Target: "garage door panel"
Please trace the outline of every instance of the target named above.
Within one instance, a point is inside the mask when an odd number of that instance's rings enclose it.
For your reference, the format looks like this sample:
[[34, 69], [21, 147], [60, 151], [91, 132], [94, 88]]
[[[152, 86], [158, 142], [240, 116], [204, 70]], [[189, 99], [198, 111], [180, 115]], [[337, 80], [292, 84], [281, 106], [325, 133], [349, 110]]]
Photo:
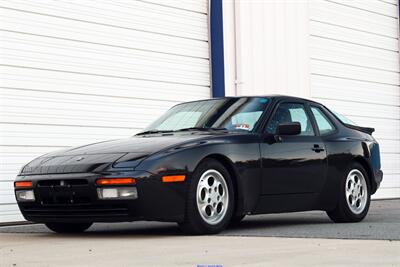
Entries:
[[[0, 8], [0, 14], [3, 20], [1, 29], [13, 32], [20, 32], [28, 34], [43, 35], [51, 37], [78, 41], [92, 43], [137, 49], [162, 53], [177, 54], [191, 57], [208, 58], [208, 42], [200, 40], [189, 39], [173, 36], [161, 35], [154, 33], [133, 30], [100, 25], [96, 24], [40, 15]], [[41, 30], [46, 28], [46, 31]]]
[[399, 173], [395, 174], [388, 174], [384, 173], [384, 179], [383, 179], [381, 184], [381, 188], [400, 188], [400, 175]]
[[369, 16], [377, 14], [381, 16], [378, 21], [386, 19], [381, 15], [389, 17], [397, 18], [398, 14], [396, 8], [392, 5], [396, 5], [398, 4], [396, 0], [368, 0], [369, 1], [361, 0], [355, 0], [351, 1], [345, 0], [328, 0], [331, 2], [343, 5], [343, 6], [357, 10], [357, 9], [369, 12], [364, 15]]
[[373, 135], [375, 137], [379, 140], [399, 140], [400, 138], [398, 133], [400, 132], [400, 120], [387, 119], [383, 118], [377, 118], [362, 116], [364, 117], [356, 116], [349, 116], [348, 114], [348, 118], [355, 122], [360, 126], [371, 127], [375, 128]]
[[[15, 196], [13, 192], [14, 191], [10, 191], [4, 192], [4, 194], [2, 194], [3, 192], [0, 191], [0, 203], [7, 203], [11, 204], [12, 203], [16, 203]], [[1, 205], [0, 207], [1, 209]]]
[[398, 0], [378, 0], [383, 2], [386, 3], [391, 4], [395, 6], [398, 6]]
[[49, 1], [51, 0], [30, 2], [24, 1], [6, 1], [2, 0], [0, 5], [4, 7], [26, 11], [40, 13], [52, 17], [56, 16], [74, 20], [88, 21], [92, 23], [111, 25], [117, 27], [153, 32], [163, 34], [197, 39], [206, 41], [208, 39], [207, 18], [207, 14], [189, 12], [181, 9], [171, 8], [155, 4], [144, 4], [136, 1], [132, 1], [126, 6], [127, 10], [122, 10], [120, 4], [114, 1], [78, 2], [65, 2], [61, 6], [55, 1]]
[[[130, 128], [111, 128], [93, 127], [58, 125], [23, 124], [4, 124], [2, 132], [2, 137], [0, 140], [0, 145], [18, 144], [18, 146], [28, 146], [28, 150], [30, 145], [52, 147], [53, 150], [62, 148], [66, 146], [74, 146], [97, 142], [112, 139], [128, 138], [141, 130], [141, 129], [132, 127]], [[26, 134], [28, 130], [29, 135]]]
[[[109, 99], [106, 97], [81, 95], [75, 94], [61, 94], [50, 92], [35, 92], [35, 96], [31, 96], [31, 92], [22, 90], [18, 91], [10, 89], [1, 89], [2, 99], [2, 112], [0, 116], [0, 121], [10, 123], [24, 123], [28, 118], [30, 123], [55, 124], [60, 125], [64, 124], [68, 125], [106, 127], [127, 128], [135, 127], [140, 129], [146, 126], [150, 121], [175, 104], [164, 101], [156, 101], [132, 99]], [[133, 114], [141, 114], [137, 117]], [[81, 116], [84, 112], [85, 116]]]
[[400, 197], [400, 95], [398, 25], [398, 2], [394, 1], [395, 5], [381, 1], [360, 1], [331, 0], [310, 2], [310, 66], [311, 74], [310, 81], [312, 98], [318, 100], [334, 110], [348, 117], [359, 125], [376, 128], [373, 135], [380, 144], [382, 169], [384, 173], [384, 179], [380, 188], [374, 198], [385, 198]]
[[13, 192], [14, 188], [13, 183], [15, 176], [13, 177], [4, 177], [4, 176], [0, 178], [5, 178], [0, 181], [0, 185], [2, 189], [0, 192], [1, 195], [10, 194], [8, 193]]
[[[400, 107], [398, 106], [383, 105], [379, 105], [371, 103], [363, 103], [352, 101], [338, 101], [330, 99], [321, 99], [321, 101], [329, 107], [338, 112], [344, 115], [355, 116], [359, 116], [377, 118], [389, 118], [396, 117], [400, 112]], [[375, 111], [379, 110], [379, 113]]]
[[5, 222], [13, 222], [22, 221], [23, 219], [22, 215], [20, 213], [16, 204], [11, 204], [13, 205], [1, 205], [0, 214], [0, 223]]
[[397, 52], [385, 50], [364, 46], [359, 46], [352, 44], [325, 39], [325, 38], [312, 37], [312, 47], [310, 55], [313, 58], [321, 59], [338, 62], [346, 64], [353, 64], [356, 62], [358, 66], [380, 69], [390, 71], [399, 72], [398, 60], [396, 58]]
[[335, 3], [326, 1], [318, 1], [313, 4], [310, 16], [312, 20], [333, 24], [342, 27], [351, 28], [355, 30], [368, 32], [389, 37], [396, 38], [397, 36], [396, 18], [394, 17], [385, 16], [364, 10], [342, 5], [336, 5]]
[[[39, 146], [54, 146], [56, 149], [59, 148], [61, 141], [69, 145], [67, 146], [77, 146], [101, 141], [113, 139], [127, 138], [135, 133], [141, 131], [138, 129], [133, 129], [129, 131], [123, 131], [130, 133], [127, 135], [120, 134], [106, 135], [107, 134], [89, 136], [74, 134], [58, 134], [46, 133], [42, 134], [38, 133], [33, 133], [28, 137], [22, 131], [16, 132], [10, 131], [5, 128], [1, 142], [1, 145], [8, 144], [17, 144], [20, 146], [28, 146], [34, 143]], [[52, 127], [53, 128], [58, 126], [54, 125], [48, 126], [40, 125], [29, 125], [25, 127], [25, 133], [27, 128], [31, 129], [36, 132], [36, 128], [46, 127], [48, 128]], [[85, 129], [78, 129], [82, 127], [65, 126], [65, 128], [72, 130], [78, 131], [78, 133], [82, 132]], [[100, 127], [98, 130], [100, 133], [102, 130]], [[120, 131], [120, 129], [113, 129], [116, 131]]]
[[[380, 145], [380, 150], [383, 155], [382, 157], [384, 161], [386, 156], [385, 154], [395, 154], [399, 152], [400, 150], [400, 140], [381, 140], [377, 139]], [[390, 156], [392, 155], [388, 155]]]
[[210, 79], [208, 1], [105, 1], [57, 1], [53, 0], [27, 1], [18, 0], [8, 1], [0, 0], [0, 14], [2, 22], [0, 26], [0, 80], [0, 128], [0, 222], [23, 220], [15, 204], [13, 189], [13, 181], [21, 167], [36, 157], [51, 151], [112, 139], [128, 138], [141, 130], [172, 106], [179, 102], [210, 98]]
[[[24, 33], [1, 31], [2, 42], [1, 45], [4, 49], [18, 49], [24, 51], [28, 50], [37, 53], [59, 55], [64, 55], [68, 50], [71, 57], [81, 59], [95, 59], [99, 57], [103, 57], [103, 62], [123, 60], [146, 60], [149, 62], [154, 62], [154, 61], [177, 65], [196, 70], [202, 71], [210, 66], [208, 58], [203, 58], [189, 57], [182, 55], [167, 54], [144, 51], [121, 47], [110, 46], [99, 44], [73, 41], [41, 36], [22, 34]], [[2, 56], [7, 54], [2, 49]], [[122, 61], [126, 62], [130, 61]]]
[[379, 188], [375, 195], [372, 196], [373, 199], [382, 199], [398, 198], [398, 197], [400, 194], [400, 188]]
[[[208, 11], [208, 1], [203, 1], [183, 0], [163, 0], [162, 3], [163, 5], [176, 8], [180, 8], [200, 13], [207, 13]], [[156, 4], [158, 4], [161, 2], [158, 0], [145, 0], [144, 2]], [[118, 2], [124, 2], [120, 0], [119, 0]]]
[[398, 51], [398, 40], [395, 38], [377, 35], [372, 33], [363, 32], [355, 30], [342, 27], [339, 27], [332, 25], [315, 21], [310, 21], [310, 32], [311, 36], [315, 36], [328, 39], [356, 44], [360, 46], [365, 46], [374, 47], [379, 49], [383, 49], [391, 51]]
[[388, 153], [384, 153], [386, 154], [381, 154], [383, 155], [385, 160], [381, 162], [382, 167], [385, 171], [385, 178], [386, 180], [386, 176], [390, 174], [399, 174], [398, 165], [400, 161], [400, 154], [394, 153], [392, 154]]
[[[175, 103], [203, 98], [210, 94], [210, 86], [199, 86], [169, 83], [160, 82], [156, 80], [150, 81], [101, 76], [88, 75], [71, 73], [59, 72], [48, 70], [41, 70], [12, 67], [0, 67], [0, 76], [2, 81], [0, 87], [7, 88], [13, 88], [23, 90], [60, 92], [67, 92], [71, 94], [98, 96], [106, 96], [114, 98], [128, 98], [167, 101]], [[133, 95], [132, 89], [136, 88]], [[185, 94], [180, 93], [184, 90]]]
[[348, 101], [350, 98], [360, 102], [379, 104], [395, 106], [400, 106], [400, 91], [398, 86], [394, 85], [379, 84], [375, 83], [352, 80], [334, 77], [330, 77], [316, 74], [318, 75], [312, 75], [310, 80], [311, 86], [311, 96], [320, 99], [331, 99], [343, 101]]
[[[147, 68], [144, 66], [140, 69], [137, 67], [133, 67], [129, 69], [119, 67], [120, 63], [114, 65], [112, 64], [106, 67], [99, 67], [100, 61], [96, 64], [95, 60], [91, 62], [87, 61], [84, 65], [77, 63], [70, 63], [71, 59], [62, 64], [57, 64], [57, 68], [54, 67], [55, 64], [51, 60], [52, 55], [32, 57], [24, 56], [24, 54], [33, 54], [28, 52], [19, 52], [15, 51], [16, 56], [11, 53], [7, 56], [2, 57], [3, 64], [16, 66], [17, 65], [26, 68], [40, 69], [47, 70], [51, 69], [54, 71], [75, 73], [76, 72], [87, 75], [102, 76], [113, 76], [128, 79], [133, 79], [150, 80], [154, 79], [154, 73], [160, 72], [158, 68], [152, 67]], [[201, 78], [197, 77], [190, 78], [190, 73], [186, 76], [184, 75], [186, 71], [181, 72], [177, 71], [175, 75], [170, 75], [168, 72], [164, 73], [158, 73], [159, 81], [186, 84], [191, 85], [196, 84], [200, 84], [200, 86], [207, 86], [208, 74], [204, 73]]]
[[[119, 76], [134, 79], [154, 80], [154, 75], [157, 75], [159, 81], [206, 86], [209, 84], [209, 62], [205, 59], [190, 58], [171, 55], [163, 55], [163, 57], [157, 57], [152, 53], [140, 51], [125, 51], [128, 49], [112, 48], [109, 54], [100, 54], [95, 50], [91, 49], [93, 45], [86, 44], [86, 49], [76, 49], [70, 46], [49, 47], [48, 45], [42, 45], [37, 42], [43, 38], [37, 37], [30, 38], [32, 42], [20, 43], [14, 38], [6, 38], [1, 44], [2, 64], [20, 66], [43, 69], [52, 69], [60, 71], [86, 73], [92, 75]], [[117, 53], [124, 49], [124, 53]], [[107, 64], [103, 64], [106, 60]], [[59, 39], [58, 42], [62, 43]]]
[[[336, 62], [332, 61], [328, 61], [320, 59], [312, 59], [310, 65], [310, 70], [312, 74], [324, 74], [335, 77], [365, 81], [387, 84], [392, 85], [398, 85], [400, 77], [398, 72], [386, 71], [377, 69], [362, 67], [355, 65], [343, 64]], [[354, 64], [358, 64], [355, 61]]]

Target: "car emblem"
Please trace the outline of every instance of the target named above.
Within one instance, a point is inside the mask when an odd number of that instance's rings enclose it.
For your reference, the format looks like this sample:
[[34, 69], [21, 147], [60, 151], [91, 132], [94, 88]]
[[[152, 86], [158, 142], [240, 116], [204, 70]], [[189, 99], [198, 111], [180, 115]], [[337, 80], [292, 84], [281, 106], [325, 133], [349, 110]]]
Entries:
[[84, 159], [84, 157], [79, 157], [76, 159], [76, 161], [80, 161]]

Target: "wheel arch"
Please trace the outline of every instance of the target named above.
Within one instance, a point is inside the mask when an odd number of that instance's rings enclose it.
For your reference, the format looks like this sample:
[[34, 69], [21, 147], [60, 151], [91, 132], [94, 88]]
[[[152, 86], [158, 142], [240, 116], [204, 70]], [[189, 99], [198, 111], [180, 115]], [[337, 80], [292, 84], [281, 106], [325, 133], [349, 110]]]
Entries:
[[216, 154], [210, 154], [203, 158], [197, 165], [200, 165], [204, 160], [209, 159], [213, 159], [219, 162], [224, 165], [224, 166], [230, 174], [234, 189], [235, 195], [235, 200], [234, 215], [240, 215], [244, 214], [244, 201], [243, 192], [241, 184], [239, 177], [239, 175], [234, 164], [229, 158], [224, 155], [214, 153]]
[[367, 173], [367, 181], [369, 185], [371, 190], [371, 194], [372, 194], [376, 191], [377, 187], [377, 185], [373, 183], [374, 179], [373, 180], [373, 176], [374, 178], [372, 168], [368, 162], [364, 157], [360, 156], [356, 156], [355, 158], [354, 156], [353, 162], [357, 162], [358, 163], [364, 168]]

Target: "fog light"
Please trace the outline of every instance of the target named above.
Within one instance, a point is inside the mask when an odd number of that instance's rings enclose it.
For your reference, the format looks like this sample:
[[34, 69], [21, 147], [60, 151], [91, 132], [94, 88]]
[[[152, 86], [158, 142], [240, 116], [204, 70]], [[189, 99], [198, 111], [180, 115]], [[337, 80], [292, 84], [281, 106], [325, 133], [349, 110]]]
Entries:
[[134, 199], [138, 198], [137, 188], [135, 187], [115, 187], [111, 188], [98, 188], [97, 191], [99, 200], [100, 199], [105, 199], [103, 200], [112, 199]]
[[35, 198], [33, 190], [17, 190], [16, 193], [16, 197], [18, 201], [35, 201]]

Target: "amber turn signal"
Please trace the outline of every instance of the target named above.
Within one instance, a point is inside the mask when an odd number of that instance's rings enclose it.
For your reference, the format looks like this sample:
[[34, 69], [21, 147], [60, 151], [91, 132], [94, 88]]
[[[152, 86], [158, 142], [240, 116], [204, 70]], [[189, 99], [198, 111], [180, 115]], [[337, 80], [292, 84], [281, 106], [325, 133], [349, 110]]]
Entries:
[[162, 182], [181, 182], [185, 181], [186, 176], [184, 175], [171, 175], [167, 176], [163, 176], [162, 178]]
[[15, 188], [28, 188], [33, 187], [33, 185], [32, 181], [18, 181], [20, 182], [15, 182]]
[[96, 184], [99, 185], [132, 185], [136, 184], [136, 179], [134, 178], [101, 178], [97, 180], [96, 179]]

